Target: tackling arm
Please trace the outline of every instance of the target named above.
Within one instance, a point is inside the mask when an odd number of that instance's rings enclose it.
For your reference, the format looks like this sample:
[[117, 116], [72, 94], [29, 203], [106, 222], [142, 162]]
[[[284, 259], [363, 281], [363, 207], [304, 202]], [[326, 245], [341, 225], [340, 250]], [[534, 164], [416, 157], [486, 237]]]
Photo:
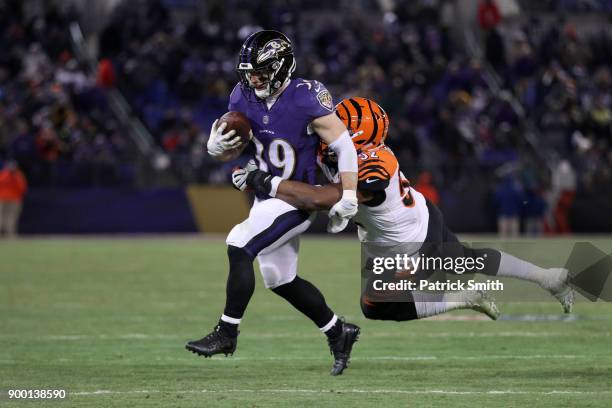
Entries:
[[346, 128], [343, 123], [334, 113], [320, 117], [312, 121], [312, 125], [313, 129], [326, 144], [328, 144], [338, 157], [338, 166], [341, 178], [343, 190], [351, 190], [356, 191], [357, 187], [357, 172], [358, 168], [357, 161], [357, 154], [354, 146]]
[[[283, 180], [278, 187], [275, 197], [284, 201], [292, 205], [297, 208], [309, 211], [328, 210], [342, 197], [342, 184], [330, 184], [322, 186], [315, 186], [305, 183], [295, 181]], [[365, 202], [370, 201], [373, 195], [369, 192], [357, 191], [357, 197], [359, 202]]]
[[[275, 177], [266, 172], [258, 170], [253, 162], [253, 166], [247, 165], [247, 169], [241, 169], [234, 171], [233, 177], [236, 188], [243, 190], [247, 186], [255, 191], [283, 200], [297, 208], [309, 211], [325, 210], [334, 206], [342, 196], [342, 186], [339, 184], [330, 184], [322, 186], [315, 186], [305, 183], [296, 181], [284, 180], [277, 176]], [[364, 202], [369, 201], [372, 197], [371, 192], [360, 192], [357, 193], [357, 197], [360, 202]]]
[[343, 189], [341, 199], [335, 204], [331, 208], [328, 213], [329, 219], [327, 231], [333, 233], [337, 233], [343, 230], [348, 224], [349, 219], [357, 214], [357, 208], [358, 204], [356, 192], [357, 186], [357, 173], [358, 167], [356, 150], [348, 131], [343, 123], [334, 113], [325, 116], [319, 117], [311, 122], [313, 128], [324, 142], [328, 144], [329, 148], [335, 152], [338, 158], [338, 170], [340, 174]]
[[275, 197], [284, 201], [292, 205], [297, 208], [309, 211], [326, 210], [332, 207], [342, 197], [342, 186], [339, 184], [332, 184], [321, 186], [315, 186], [300, 182], [283, 180], [279, 185]]

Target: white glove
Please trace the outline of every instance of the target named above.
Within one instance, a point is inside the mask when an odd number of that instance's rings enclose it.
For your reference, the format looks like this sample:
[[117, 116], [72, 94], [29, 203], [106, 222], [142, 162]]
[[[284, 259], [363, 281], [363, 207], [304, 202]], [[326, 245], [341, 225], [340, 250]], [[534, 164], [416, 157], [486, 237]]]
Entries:
[[342, 231], [347, 227], [349, 220], [348, 218], [343, 218], [336, 216], [332, 216], [334, 217], [330, 217], [327, 227], [327, 232], [335, 234], [340, 232]]
[[338, 233], [345, 229], [348, 224], [349, 219], [356, 215], [358, 210], [358, 202], [355, 191], [351, 190], [344, 190], [342, 198], [330, 209], [328, 215], [330, 219], [326, 230], [331, 233]]
[[238, 168], [232, 172], [232, 182], [235, 188], [243, 192], [247, 187], [247, 178], [249, 174], [253, 171], [259, 169], [254, 160], [250, 160], [244, 168]]
[[217, 126], [218, 122], [217, 118], [213, 123], [209, 138], [207, 144], [207, 150], [209, 154], [214, 157], [220, 156], [226, 151], [235, 149], [241, 146], [242, 142], [240, 137], [236, 135], [236, 131], [232, 130], [223, 135], [223, 132], [227, 126], [226, 122], [221, 123], [221, 125]]

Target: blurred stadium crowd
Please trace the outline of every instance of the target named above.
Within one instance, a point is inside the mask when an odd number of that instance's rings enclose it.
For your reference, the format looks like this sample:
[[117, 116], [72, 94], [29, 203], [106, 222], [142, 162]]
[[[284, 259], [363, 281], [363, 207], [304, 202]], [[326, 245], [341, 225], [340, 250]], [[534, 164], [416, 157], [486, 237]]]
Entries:
[[[543, 171], [541, 155], [548, 151], [575, 175], [577, 191], [611, 190], [612, 30], [608, 24], [591, 23], [587, 31], [564, 19], [527, 18], [504, 21], [493, 2], [483, 0], [472, 21], [483, 51], [482, 59], [469, 54], [452, 30], [454, 1], [434, 0], [381, 2], [373, 1], [268, 1], [265, 8], [247, 0], [207, 1], [203, 14], [190, 12], [193, 1], [119, 1], [99, 35], [97, 72], [91, 72], [73, 56], [67, 23], [79, 17], [74, 9], [49, 6], [27, 14], [21, 1], [0, 0], [0, 158], [16, 158], [32, 185], [55, 186], [130, 185], [134, 180], [134, 155], [124, 131], [109, 109], [105, 89], [117, 86], [170, 160], [178, 182], [225, 183], [228, 169], [212, 162], [201, 150], [212, 120], [226, 109], [227, 97], [237, 80], [233, 71], [239, 47], [248, 34], [263, 27], [280, 29], [296, 42], [298, 76], [323, 81], [337, 100], [351, 94], [375, 98], [390, 114], [392, 126], [388, 143], [395, 149], [405, 172], [415, 178], [423, 170], [433, 175], [434, 184], [442, 188], [465, 188], [478, 180], [492, 184], [494, 171], [511, 176], [534, 195], [551, 188], [555, 178]], [[609, 11], [609, 2], [592, 0], [549, 1], [543, 2], [519, 2], [525, 9], [545, 12]], [[495, 93], [486, 79], [490, 65], [501, 80], [503, 90]], [[537, 129], [537, 148], [527, 142], [525, 135], [527, 121]]]
[[607, 0], [541, 0], [537, 1], [527, 0], [520, 0], [519, 2], [522, 8], [531, 11], [541, 11], [562, 13], [577, 12], [612, 12], [612, 3]]
[[115, 184], [122, 182], [121, 172], [127, 173], [123, 177], [129, 182], [131, 167], [128, 153], [125, 148], [125, 136], [118, 132], [116, 121], [108, 109], [103, 90], [97, 86], [95, 77], [91, 77], [73, 55], [69, 37], [68, 23], [77, 16], [69, 13], [61, 13], [54, 7], [43, 9], [40, 14], [28, 16], [24, 11], [23, 4], [17, 1], [1, 2], [0, 21], [0, 159], [13, 158], [18, 162], [32, 185], [43, 186], [83, 186]]
[[[487, 35], [487, 58], [503, 79], [505, 88], [512, 90], [524, 108], [528, 118], [536, 125], [542, 143], [570, 161], [579, 176], [579, 188], [584, 191], [595, 192], [612, 191], [612, 152], [611, 148], [612, 136], [612, 71], [612, 30], [609, 24], [582, 27], [561, 17], [548, 21], [532, 18], [520, 23], [510, 23], [499, 29], [493, 27]], [[581, 4], [605, 5], [609, 3], [567, 1], [573, 9]]]

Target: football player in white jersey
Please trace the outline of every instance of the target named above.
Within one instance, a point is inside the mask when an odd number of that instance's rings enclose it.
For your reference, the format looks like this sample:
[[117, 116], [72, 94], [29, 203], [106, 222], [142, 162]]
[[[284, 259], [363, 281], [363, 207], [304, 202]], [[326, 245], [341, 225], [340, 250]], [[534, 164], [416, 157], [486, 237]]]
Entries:
[[[558, 299], [566, 313], [570, 313], [574, 302], [574, 292], [568, 284], [568, 271], [563, 268], [542, 268], [501, 251], [493, 249], [475, 249], [463, 246], [445, 224], [440, 210], [410, 185], [409, 181], [405, 178], [391, 149], [385, 145], [389, 124], [389, 118], [383, 109], [374, 101], [358, 97], [346, 98], [336, 106], [336, 113], [348, 128], [358, 153], [358, 212], [354, 219], [357, 226], [359, 239], [363, 242], [384, 243], [418, 243], [413, 252], [422, 252], [424, 248], [451, 248], [447, 254], [444, 249], [437, 256], [460, 256], [477, 258], [484, 255], [487, 259], [486, 268], [479, 273], [503, 277], [511, 277], [531, 281], [538, 284]], [[493, 300], [483, 291], [464, 291], [441, 297], [438, 293], [411, 291], [412, 302], [383, 302], [370, 298], [364, 293], [361, 300], [362, 311], [367, 318], [381, 320], [410, 320], [424, 318], [456, 309], [473, 309], [496, 319], [499, 313]], [[284, 180], [279, 183], [270, 175], [257, 169], [251, 164], [247, 165], [245, 174], [246, 184], [257, 192], [272, 194], [296, 207], [310, 211], [329, 209], [338, 199], [342, 192], [334, 162], [334, 155], [322, 142], [319, 151], [319, 164], [331, 184], [319, 186]], [[278, 186], [272, 192], [270, 185]]]

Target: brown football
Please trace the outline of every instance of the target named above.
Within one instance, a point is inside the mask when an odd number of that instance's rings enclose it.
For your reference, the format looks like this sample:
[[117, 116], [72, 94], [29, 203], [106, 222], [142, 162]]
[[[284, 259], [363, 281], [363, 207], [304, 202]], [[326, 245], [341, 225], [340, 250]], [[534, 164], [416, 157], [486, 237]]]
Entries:
[[250, 139], [250, 134], [251, 126], [249, 121], [247, 117], [242, 112], [234, 111], [229, 111], [222, 116], [219, 120], [219, 125], [224, 122], [228, 123], [223, 133], [226, 133], [231, 130], [236, 130], [236, 134], [240, 136], [243, 143], [243, 147], [242, 145], [241, 148], [245, 147], [248, 143]]

